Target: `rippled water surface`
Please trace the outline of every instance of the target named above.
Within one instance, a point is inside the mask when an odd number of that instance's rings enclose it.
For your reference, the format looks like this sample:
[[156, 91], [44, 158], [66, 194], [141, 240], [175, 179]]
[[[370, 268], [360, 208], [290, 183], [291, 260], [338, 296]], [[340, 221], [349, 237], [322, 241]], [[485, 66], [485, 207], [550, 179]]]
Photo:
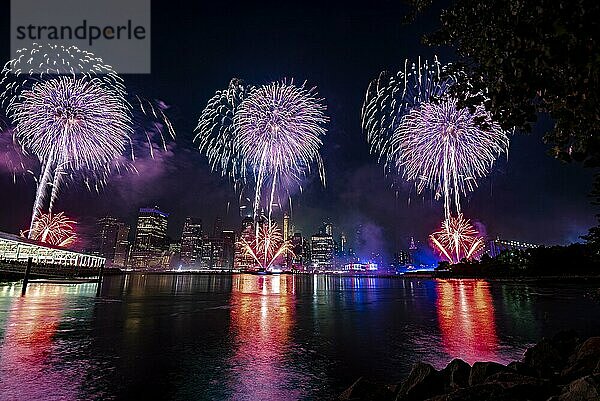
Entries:
[[190, 400], [309, 400], [332, 399], [360, 375], [392, 383], [401, 379], [417, 360], [429, 361], [439, 368], [452, 359], [508, 361], [520, 358], [525, 348], [542, 337], [570, 327], [585, 335], [600, 334], [600, 311], [599, 290], [596, 282], [551, 283], [488, 282], [481, 280], [424, 280], [311, 276], [191, 275], [133, 275], [106, 278], [101, 297], [96, 297], [96, 284], [69, 286], [30, 283], [26, 297], [20, 297], [20, 283], [0, 284], [0, 400], [126, 400], [159, 399]]

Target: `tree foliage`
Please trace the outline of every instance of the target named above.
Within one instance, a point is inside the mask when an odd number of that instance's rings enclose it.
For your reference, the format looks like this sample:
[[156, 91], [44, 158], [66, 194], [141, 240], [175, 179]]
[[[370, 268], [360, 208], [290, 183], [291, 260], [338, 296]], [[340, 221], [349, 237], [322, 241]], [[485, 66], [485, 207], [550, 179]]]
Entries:
[[[598, 91], [598, 77], [600, 62], [598, 43], [600, 28], [600, 3], [596, 0], [454, 0], [449, 8], [442, 11], [440, 29], [425, 37], [425, 42], [434, 45], [448, 45], [455, 49], [460, 59], [456, 67], [466, 70], [473, 77], [475, 90], [487, 90], [486, 106], [507, 130], [513, 127], [528, 131], [539, 112], [548, 113], [556, 125], [545, 135], [545, 140], [552, 145], [552, 154], [560, 159], [582, 161], [589, 166], [600, 166], [600, 111]], [[457, 87], [457, 92], [468, 89]]]

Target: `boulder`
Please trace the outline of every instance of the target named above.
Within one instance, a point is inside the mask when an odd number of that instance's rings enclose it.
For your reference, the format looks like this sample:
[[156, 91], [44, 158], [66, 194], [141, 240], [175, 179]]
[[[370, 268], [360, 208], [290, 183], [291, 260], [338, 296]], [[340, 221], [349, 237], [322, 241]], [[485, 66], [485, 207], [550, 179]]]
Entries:
[[528, 376], [537, 376], [537, 371], [536, 371], [528, 365], [522, 362], [518, 361], [513, 361], [508, 364], [507, 366], [510, 370], [511, 369], [517, 373]]
[[423, 400], [444, 393], [444, 385], [442, 376], [432, 365], [424, 363], [416, 363], [413, 367], [407, 379], [402, 384], [396, 400], [408, 401], [411, 400]]
[[394, 400], [395, 395], [393, 387], [370, 381], [361, 377], [355, 382], [338, 397], [339, 400], [350, 401], [350, 400], [359, 401], [390, 401]]
[[591, 337], [581, 344], [569, 359], [567, 365], [562, 372], [561, 375], [564, 379], [572, 380], [576, 378], [592, 374], [600, 362], [600, 337]]
[[567, 358], [554, 346], [550, 340], [542, 339], [541, 341], [526, 351], [524, 357], [523, 362], [527, 365], [541, 377], [546, 378], [550, 378], [558, 375], [562, 370], [566, 364]]
[[443, 379], [446, 391], [453, 390], [459, 388], [463, 388], [468, 386], [471, 367], [468, 363], [460, 359], [454, 359], [443, 369], [440, 372]]
[[505, 366], [498, 363], [492, 362], [475, 362], [471, 368], [468, 382], [470, 386], [473, 386], [484, 383], [488, 377], [497, 373], [511, 370]]
[[558, 398], [558, 401], [596, 401], [600, 400], [600, 375], [591, 375], [575, 380], [565, 387]]
[[516, 399], [539, 400], [545, 400], [550, 396], [558, 392], [558, 387], [547, 380], [525, 375], [510, 371], [502, 371], [488, 377], [485, 381], [486, 385], [492, 383], [499, 384], [508, 393]]

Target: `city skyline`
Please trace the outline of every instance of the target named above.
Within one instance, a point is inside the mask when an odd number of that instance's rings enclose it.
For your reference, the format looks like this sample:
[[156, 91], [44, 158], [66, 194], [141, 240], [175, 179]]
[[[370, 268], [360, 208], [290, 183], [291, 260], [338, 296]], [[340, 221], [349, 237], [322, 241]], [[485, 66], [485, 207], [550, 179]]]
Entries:
[[[326, 102], [331, 119], [322, 150], [327, 183], [323, 189], [313, 176], [303, 183], [303, 192], [294, 192], [292, 213], [303, 216], [297, 224], [299, 231], [307, 232], [325, 219], [332, 219], [345, 232], [361, 224], [369, 229], [375, 244], [389, 254], [406, 245], [410, 233], [423, 239], [437, 227], [442, 206], [429, 191], [415, 196], [414, 186], [384, 175], [374, 155], [370, 155], [360, 124], [360, 108], [368, 82], [382, 69], [396, 70], [406, 57], [438, 55], [449, 62], [453, 58], [445, 52], [421, 46], [417, 38], [430, 27], [431, 22], [398, 27], [392, 16], [404, 11], [402, 6], [386, 5], [390, 16], [371, 33], [352, 32], [352, 39], [337, 53], [354, 54], [374, 45], [371, 56], [358, 59], [355, 66], [349, 66], [326, 54], [330, 44], [340, 42], [336, 34], [320, 27], [319, 16], [302, 12], [297, 16], [302, 26], [292, 25], [281, 39], [292, 44], [295, 51], [268, 42], [258, 54], [239, 46], [240, 33], [225, 28], [224, 32], [235, 45], [224, 53], [220, 47], [207, 42], [205, 52], [209, 56], [201, 60], [191, 55], [181, 74], [168, 74], [174, 54], [187, 50], [177, 43], [168, 48], [159, 37], [154, 55], [154, 72], [166, 80], [158, 87], [146, 76], [125, 76], [125, 82], [170, 105], [169, 112], [178, 136], [156, 160], [141, 159], [136, 166], [141, 174], [112, 177], [101, 192], [65, 191], [55, 207], [84, 225], [112, 211], [120, 219], [133, 221], [138, 207], [157, 203], [171, 214], [170, 236], [175, 236], [187, 216], [204, 214], [209, 221], [220, 215], [225, 224], [231, 226], [240, 218], [239, 197], [228, 180], [210, 172], [207, 161], [192, 143], [194, 126], [200, 111], [215, 90], [226, 85], [233, 76], [260, 83], [293, 76], [318, 86]], [[563, 244], [575, 241], [593, 225], [595, 210], [587, 198], [593, 173], [575, 164], [566, 166], [546, 155], [547, 148], [540, 140], [540, 132], [551, 123], [542, 115], [531, 135], [516, 134], [511, 137], [512, 143], [508, 160], [501, 160], [465, 203], [464, 208], [485, 232], [539, 244]], [[0, 175], [0, 190], [11, 195], [5, 198], [6, 206], [14, 212], [0, 215], [0, 228], [16, 233], [28, 224], [35, 185], [32, 177], [17, 177], [15, 184], [11, 174], [4, 171]], [[359, 9], [335, 11], [343, 13], [345, 21], [369, 22], [372, 18]], [[215, 28], [211, 25], [203, 28], [185, 25], [177, 35], [202, 35]], [[238, 15], [246, 12], [258, 21], [269, 16], [243, 7], [232, 12]], [[313, 29], [310, 43], [304, 43], [295, 37], [307, 27]], [[152, 27], [157, 33], [169, 31], [169, 22], [159, 21]], [[232, 58], [228, 64], [216, 56], [230, 57], [237, 51], [242, 53], [240, 60]], [[276, 25], [262, 27], [263, 37], [278, 30]], [[390, 48], [400, 38], [403, 46], [395, 51], [379, 51]], [[323, 5], [324, 18], [331, 16], [334, 10], [331, 6]], [[211, 71], [208, 81], [192, 71]], [[303, 62], [309, 55], [316, 60], [313, 66]], [[168, 15], [172, 10], [156, 5], [162, 14]]]

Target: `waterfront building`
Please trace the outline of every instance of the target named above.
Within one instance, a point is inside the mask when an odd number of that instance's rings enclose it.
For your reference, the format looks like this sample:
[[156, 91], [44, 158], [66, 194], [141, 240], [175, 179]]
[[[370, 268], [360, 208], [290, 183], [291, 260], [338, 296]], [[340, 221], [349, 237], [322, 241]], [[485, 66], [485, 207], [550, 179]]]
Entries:
[[152, 208], [140, 208], [139, 210], [136, 228], [135, 238], [130, 260], [130, 266], [133, 268], [166, 268], [169, 264], [168, 241], [167, 236], [168, 214], [161, 211], [156, 207]]
[[311, 263], [314, 268], [321, 270], [329, 270], [333, 268], [334, 252], [335, 246], [332, 235], [327, 234], [327, 229], [325, 229], [311, 237]]
[[117, 233], [114, 256], [113, 261], [113, 265], [117, 267], [126, 267], [128, 263], [130, 248], [129, 236], [130, 230], [130, 226], [124, 223], [120, 223]]
[[202, 241], [203, 237], [202, 224], [202, 219], [195, 217], [187, 217], [185, 220], [181, 237], [181, 246], [180, 255], [181, 265], [185, 268], [199, 268], [202, 256]]
[[127, 256], [129, 249], [129, 226], [114, 217], [108, 216], [97, 219], [97, 230], [95, 248], [94, 253], [106, 259], [107, 265], [111, 265], [123, 268], [126, 264]]
[[36, 241], [8, 233], [0, 232], [0, 265], [9, 265], [13, 263], [22, 264], [26, 264], [29, 258], [32, 258], [33, 263], [45, 265], [78, 266], [98, 268], [106, 262], [104, 257], [78, 252]]
[[241, 243], [242, 239], [250, 243], [254, 240], [255, 235], [255, 231], [254, 222], [253, 218], [248, 216], [243, 219], [239, 238], [241, 239], [235, 243], [235, 255], [234, 268], [242, 270], [248, 269], [254, 267], [255, 263], [251, 255], [247, 255]]

